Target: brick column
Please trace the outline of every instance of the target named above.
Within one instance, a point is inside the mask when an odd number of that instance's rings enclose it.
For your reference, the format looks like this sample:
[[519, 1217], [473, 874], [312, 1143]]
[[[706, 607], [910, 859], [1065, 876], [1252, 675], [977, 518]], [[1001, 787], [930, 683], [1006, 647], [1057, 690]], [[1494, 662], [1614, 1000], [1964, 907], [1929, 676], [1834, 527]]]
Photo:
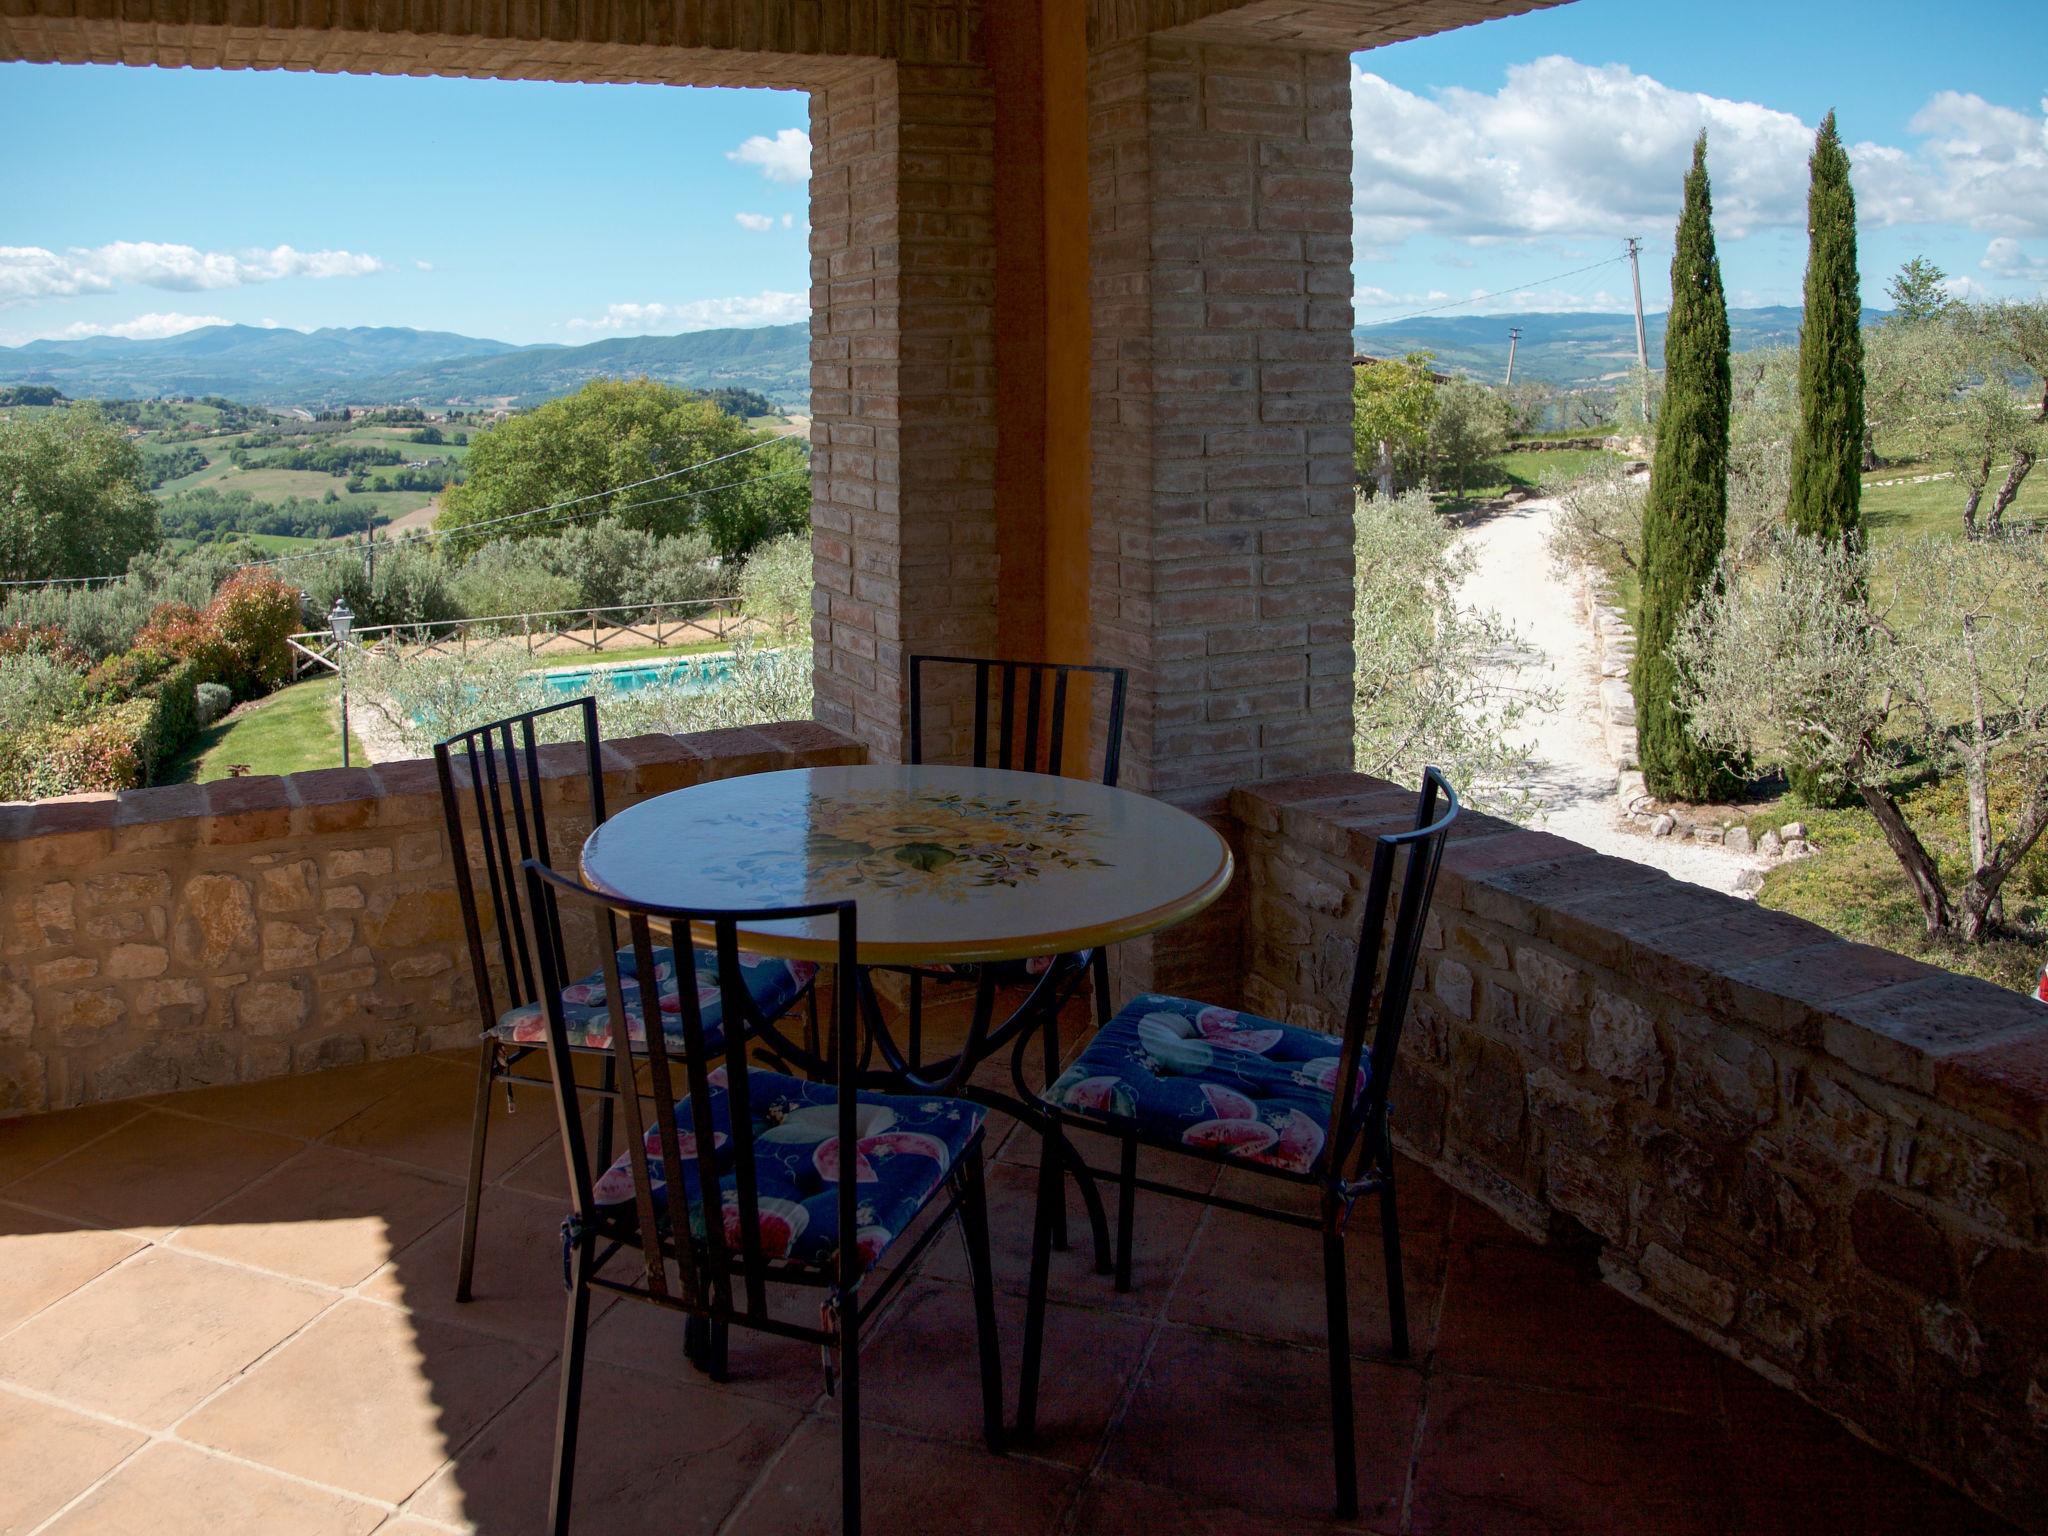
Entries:
[[[1090, 63], [1094, 435], [1092, 566], [1095, 658], [1132, 669], [1125, 782], [1207, 815], [1220, 812], [1232, 784], [1350, 766], [1352, 717], [1351, 165], [1347, 55], [1209, 44], [1152, 37], [1098, 52]], [[1226, 985], [1215, 951], [1235, 953], [1216, 922], [1190, 926], [1130, 955], [1131, 980], [1146, 986]]]
[[996, 640], [993, 119], [988, 79], [982, 68], [876, 66], [812, 93], [813, 513], [816, 717], [865, 739], [877, 761], [900, 759], [906, 736], [904, 656], [919, 649], [991, 654]]

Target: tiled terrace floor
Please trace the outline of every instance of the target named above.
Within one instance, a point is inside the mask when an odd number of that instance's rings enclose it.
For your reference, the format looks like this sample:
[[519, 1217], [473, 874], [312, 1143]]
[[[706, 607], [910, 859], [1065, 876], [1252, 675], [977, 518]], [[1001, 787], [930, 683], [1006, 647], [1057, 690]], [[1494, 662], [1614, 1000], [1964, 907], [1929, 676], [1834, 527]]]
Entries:
[[[476, 1302], [451, 1301], [472, 1076], [469, 1062], [421, 1058], [0, 1124], [0, 1533], [326, 1533], [538, 1530], [544, 1510], [560, 1326], [560, 1177], [545, 1094], [496, 1119]], [[1999, 1528], [1978, 1511], [1530, 1244], [1414, 1167], [1403, 1197], [1418, 1355], [1411, 1365], [1387, 1362], [1376, 1244], [1357, 1242], [1355, 1295], [1363, 1529], [1387, 1532], [1966, 1532]], [[1160, 1532], [1292, 1536], [1331, 1528], [1318, 1264], [1310, 1236], [1158, 1200], [1141, 1204], [1135, 1294], [1119, 1297], [1078, 1252], [1057, 1256], [1041, 1438], [999, 1459], [978, 1446], [971, 1321], [959, 1244], [943, 1237], [876, 1329], [864, 1358], [869, 1528], [888, 1533]], [[578, 1529], [607, 1532], [825, 1532], [837, 1521], [836, 1424], [810, 1348], [734, 1334], [734, 1381], [716, 1388], [686, 1369], [674, 1318], [618, 1302], [595, 1324], [577, 1505]], [[1020, 1137], [1001, 1147], [992, 1171], [1001, 1314], [1013, 1405], [1034, 1146]]]

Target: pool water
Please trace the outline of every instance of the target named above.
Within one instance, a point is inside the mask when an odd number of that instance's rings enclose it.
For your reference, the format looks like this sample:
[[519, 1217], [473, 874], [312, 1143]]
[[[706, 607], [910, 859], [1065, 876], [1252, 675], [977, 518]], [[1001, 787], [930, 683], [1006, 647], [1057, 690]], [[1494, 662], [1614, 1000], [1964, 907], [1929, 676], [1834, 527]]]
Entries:
[[729, 651], [640, 663], [626, 663], [546, 671], [539, 676], [547, 692], [571, 698], [589, 693], [633, 693], [657, 685], [678, 685], [688, 691], [707, 691], [729, 681], [732, 675], [732, 656]]

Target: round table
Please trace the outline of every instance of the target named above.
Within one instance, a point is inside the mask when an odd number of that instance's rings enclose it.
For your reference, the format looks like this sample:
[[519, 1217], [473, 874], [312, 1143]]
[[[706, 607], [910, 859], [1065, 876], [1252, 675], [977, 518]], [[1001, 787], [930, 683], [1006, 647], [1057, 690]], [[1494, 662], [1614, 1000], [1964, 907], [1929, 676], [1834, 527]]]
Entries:
[[[1223, 893], [1233, 873], [1229, 846], [1207, 823], [1162, 801], [1089, 781], [1004, 770], [949, 766], [861, 766], [780, 771], [715, 781], [656, 796], [614, 815], [584, 845], [581, 870], [588, 885], [622, 899], [679, 908], [714, 909], [787, 906], [848, 898], [858, 901], [858, 954], [864, 965], [929, 966], [1022, 959], [1094, 948], [1161, 930], [1197, 914]], [[785, 958], [830, 961], [837, 955], [831, 920], [796, 920], [742, 926], [745, 947]]]

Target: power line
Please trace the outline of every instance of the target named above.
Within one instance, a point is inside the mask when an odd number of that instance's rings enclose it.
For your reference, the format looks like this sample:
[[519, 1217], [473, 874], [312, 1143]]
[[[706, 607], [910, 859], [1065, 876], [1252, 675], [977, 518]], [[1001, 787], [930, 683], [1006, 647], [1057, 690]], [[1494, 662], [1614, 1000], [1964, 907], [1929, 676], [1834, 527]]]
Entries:
[[[783, 440], [774, 436], [740, 449], [634, 482], [520, 512], [446, 529], [429, 529], [385, 539], [382, 544], [387, 548], [460, 533], [466, 533], [510, 522], [523, 522], [588, 502], [622, 494], [749, 454]], [[669, 497], [637, 502], [636, 507], [662, 505], [735, 487], [810, 473], [808, 466], [761, 476], [747, 477]], [[0, 588], [41, 587], [116, 582], [126, 579], [127, 572], [113, 575], [0, 581]], [[243, 568], [269, 568], [305, 559], [328, 559], [347, 547], [338, 544], [332, 549], [307, 550], [246, 563]], [[568, 518], [550, 519], [549, 526], [600, 513], [609, 509], [600, 507]]]
[[1505, 290], [1469, 296], [1388, 319], [1376, 319], [1364, 323], [1373, 326], [1389, 325], [1459, 307], [1511, 295], [1540, 284], [1558, 281], [1615, 264], [1628, 259], [1627, 255], [1623, 254], [1568, 271], [1528, 281]]

